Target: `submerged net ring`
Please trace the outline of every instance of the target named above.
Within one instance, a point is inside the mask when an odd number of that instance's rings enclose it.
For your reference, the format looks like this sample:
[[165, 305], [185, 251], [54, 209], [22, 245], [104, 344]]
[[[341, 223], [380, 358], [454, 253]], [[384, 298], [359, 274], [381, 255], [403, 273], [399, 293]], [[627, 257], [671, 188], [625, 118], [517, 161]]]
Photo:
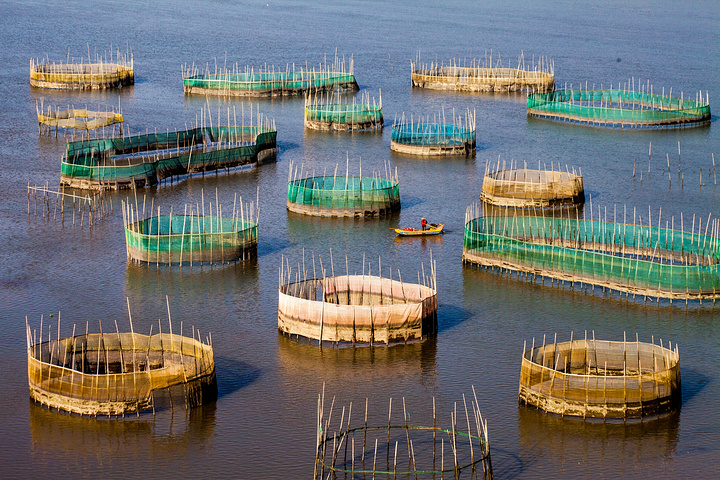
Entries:
[[535, 346], [524, 349], [520, 377], [519, 402], [556, 414], [587, 417], [616, 418], [638, 417], [665, 412], [677, 406], [680, 400], [680, 374], [678, 349], [652, 343], [596, 340], [588, 338]]
[[35, 341], [35, 337], [27, 325], [27, 350], [30, 397], [43, 405], [83, 415], [122, 415], [155, 407], [155, 394], [176, 386], [183, 386], [187, 406], [194, 407], [215, 398], [217, 394], [213, 348], [210, 344], [194, 339], [170, 333], [157, 334], [149, 336], [136, 333], [107, 333], [79, 335], [67, 338]]
[[709, 102], [704, 100], [701, 94], [695, 100], [621, 89], [598, 90], [565, 89], [547, 93], [536, 93], [528, 95], [527, 104], [527, 115], [532, 117], [583, 124], [597, 127], [616, 128], [665, 128], [695, 126], [707, 123], [711, 118]]
[[402, 153], [424, 156], [451, 155], [475, 156], [476, 149], [475, 115], [469, 112], [465, 127], [459, 121], [451, 124], [408, 121], [404, 118], [394, 124], [392, 129], [391, 150]]
[[539, 216], [513, 216], [481, 217], [478, 206], [470, 205], [466, 214], [463, 262], [557, 279], [565, 282], [597, 286], [628, 294], [652, 297], [674, 300], [714, 300], [720, 297], [720, 222], [708, 218], [703, 233], [698, 221], [698, 229], [690, 232], [681, 230], [586, 219]]
[[498, 206], [523, 208], [530, 207], [550, 207], [581, 204], [585, 201], [583, 182], [583, 177], [577, 174], [568, 172], [522, 168], [513, 168], [487, 172], [484, 178], [480, 198], [483, 202]]
[[430, 286], [412, 284], [371, 275], [348, 275], [302, 280], [291, 282], [288, 274], [279, 289], [278, 318], [278, 330], [289, 335], [296, 335], [319, 341], [358, 343], [372, 345], [405, 342], [415, 339], [423, 339], [437, 332], [437, 295], [432, 277]]
[[197, 173], [247, 165], [259, 165], [275, 159], [277, 151], [276, 137], [277, 133], [274, 123], [266, 120], [257, 126], [200, 127], [189, 130], [131, 136], [120, 136], [72, 142], [68, 143], [61, 162], [61, 175], [60, 184], [77, 188], [98, 190], [135, 188], [154, 185], [165, 179]]

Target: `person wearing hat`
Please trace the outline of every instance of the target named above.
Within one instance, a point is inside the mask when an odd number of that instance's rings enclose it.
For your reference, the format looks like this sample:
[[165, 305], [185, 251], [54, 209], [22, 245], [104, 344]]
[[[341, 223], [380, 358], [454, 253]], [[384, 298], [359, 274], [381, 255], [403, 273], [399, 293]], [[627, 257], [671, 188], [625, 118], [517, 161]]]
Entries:
[[421, 219], [421, 228], [423, 231], [427, 229], [427, 221], [423, 216]]

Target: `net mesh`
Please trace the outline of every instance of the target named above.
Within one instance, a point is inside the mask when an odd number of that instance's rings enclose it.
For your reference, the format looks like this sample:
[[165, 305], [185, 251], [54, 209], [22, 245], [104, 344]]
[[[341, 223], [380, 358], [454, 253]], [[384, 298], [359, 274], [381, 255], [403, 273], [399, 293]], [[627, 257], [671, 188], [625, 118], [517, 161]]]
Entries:
[[521, 401], [558, 414], [603, 417], [618, 417], [637, 416], [660, 412], [673, 407], [680, 391], [679, 353], [659, 345], [637, 342], [618, 342], [586, 339], [543, 345], [525, 350], [522, 361], [519, 393]]
[[535, 70], [525, 70], [514, 68], [479, 68], [452, 66], [439, 66], [412, 70], [412, 86], [433, 89], [467, 91], [513, 91], [528, 90], [536, 92], [545, 92], [552, 91], [554, 87], [554, 73]]
[[378, 125], [382, 125], [383, 121], [382, 106], [358, 104], [315, 104], [306, 106], [305, 111], [306, 126], [308, 121], [335, 124], [349, 124], [358, 128], [364, 128], [365, 125], [371, 126]]
[[554, 119], [579, 121], [601, 126], [629, 125], [650, 126], [693, 124], [710, 121], [710, 104], [700, 100], [680, 98], [643, 92], [615, 89], [601, 90], [566, 89], [547, 93], [537, 93], [528, 95], [527, 106], [529, 115]]
[[213, 93], [219, 95], [243, 95], [252, 96], [275, 95], [294, 95], [310, 90], [320, 91], [331, 90], [336, 88], [357, 90], [359, 88], [353, 73], [325, 71], [304, 71], [300, 72], [269, 72], [247, 73], [196, 74], [183, 78], [185, 93]]
[[399, 123], [393, 126], [392, 135], [392, 141], [398, 143], [417, 146], [453, 146], [472, 145], [474, 149], [476, 136], [474, 128], [463, 127], [453, 124], [431, 123]]
[[32, 86], [40, 88], [63, 89], [92, 89], [115, 88], [134, 84], [134, 72], [132, 62], [128, 64], [116, 63], [97, 63], [77, 64], [63, 63], [51, 64], [33, 61], [30, 70], [30, 82]]
[[91, 130], [106, 126], [124, 122], [123, 114], [105, 111], [96, 111], [84, 109], [69, 109], [67, 110], [61, 110], [42, 112], [38, 112], [38, 122], [45, 125], [49, 126], [65, 128], [72, 128], [82, 130]]
[[329, 216], [366, 216], [385, 215], [400, 209], [400, 201], [399, 186], [397, 181], [375, 176], [371, 177], [347, 176], [319, 176], [292, 180], [288, 183], [287, 208], [291, 211], [310, 215]]
[[500, 170], [487, 173], [484, 178], [481, 193], [481, 200], [493, 205], [520, 207], [549, 206], [580, 203], [584, 202], [584, 190], [582, 177], [571, 173], [551, 170], [536, 170], [523, 168]]
[[[608, 287], [618, 291], [664, 298], [689, 299], [717, 298], [720, 288], [720, 239], [716, 236], [692, 232], [680, 231], [664, 228], [580, 219], [530, 216], [466, 218], [463, 259], [468, 262], [534, 273], [564, 280]], [[468, 217], [473, 216], [469, 208]]]

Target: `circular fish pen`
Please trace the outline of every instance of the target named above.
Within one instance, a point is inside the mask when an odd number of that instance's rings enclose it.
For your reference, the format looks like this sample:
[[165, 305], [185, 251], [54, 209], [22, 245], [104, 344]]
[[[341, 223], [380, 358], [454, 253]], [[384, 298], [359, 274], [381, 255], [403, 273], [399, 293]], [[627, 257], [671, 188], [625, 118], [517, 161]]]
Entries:
[[638, 85], [639, 91], [635, 91], [633, 86], [633, 91], [626, 88], [620, 89], [591, 90], [585, 89], [563, 89], [548, 93], [533, 93], [527, 97], [527, 116], [536, 118], [587, 125], [596, 127], [611, 128], [659, 129], [696, 126], [708, 123], [711, 118], [709, 99], [700, 92], [694, 99], [661, 94], [652, 94], [652, 86]]
[[169, 214], [162, 215], [159, 206], [155, 212], [151, 212], [147, 215], [137, 206], [133, 206], [129, 200], [122, 203], [127, 257], [133, 261], [154, 264], [206, 264], [243, 262], [257, 257], [258, 224], [257, 220], [258, 212], [252, 202], [244, 204], [242, 199], [234, 204], [230, 216], [222, 216], [222, 206], [216, 205], [213, 215], [213, 204], [209, 204], [209, 214], [204, 213], [205, 203], [203, 198], [202, 211], [199, 204], [187, 204], [181, 214], [173, 214], [171, 208]]
[[[495, 216], [483, 217], [479, 205], [471, 205], [466, 211], [463, 262], [494, 270], [516, 274], [517, 278], [534, 281], [549, 278], [551, 282], [586, 291], [598, 287], [625, 294], [625, 298], [640, 296], [645, 302], [653, 296], [659, 304], [661, 298], [672, 301], [711, 301], [712, 306], [720, 296], [720, 222], [716, 219], [662, 218], [662, 212], [656, 217], [658, 226], [636, 224], [636, 213], [629, 216], [627, 211], [606, 212], [603, 220], [598, 208], [594, 217], [590, 208], [591, 219], [558, 215], [552, 210], [552, 215], [510, 215], [506, 212]], [[617, 220], [608, 222], [608, 213]], [[649, 209], [647, 218], [653, 218]]]
[[429, 276], [423, 279], [423, 284], [414, 284], [367, 274], [321, 276], [310, 278], [300, 267], [294, 272], [284, 264], [280, 271], [278, 314], [278, 330], [290, 336], [300, 336], [318, 341], [321, 347], [323, 342], [337, 342], [371, 345], [404, 343], [411, 340], [423, 340], [428, 336], [437, 332], [437, 297], [434, 265]]
[[169, 394], [172, 402], [171, 388], [182, 388], [186, 407], [190, 408], [201, 405], [215, 398], [217, 394], [213, 348], [209, 341], [204, 342], [199, 338], [191, 338], [170, 332], [145, 335], [134, 332], [118, 332], [104, 333], [100, 324], [101, 333], [87, 333], [76, 335], [73, 326], [73, 336], [62, 338], [47, 325], [44, 333], [42, 319], [39, 332], [33, 331], [26, 322], [28, 371], [30, 398], [43, 405], [83, 415], [122, 415], [155, 408], [156, 395]]
[[554, 166], [549, 170], [519, 168], [511, 164], [511, 168], [506, 169], [504, 163], [501, 168], [499, 161], [494, 168], [487, 166], [480, 196], [481, 201], [491, 205], [518, 208], [540, 208], [582, 204], [585, 200], [583, 181], [583, 177], [573, 169], [571, 170], [566, 167], [566, 171], [554, 170]]
[[313, 478], [319, 480], [328, 478], [339, 479], [371, 478], [376, 479], [419, 478], [438, 479], [442, 478], [491, 480], [493, 475], [486, 420], [482, 417], [473, 386], [473, 396], [467, 401], [464, 394], [461, 402], [455, 402], [454, 409], [449, 412], [450, 423], [444, 422], [446, 415], [436, 416], [436, 401], [432, 398], [432, 417], [428, 414], [425, 424], [409, 423], [411, 417], [404, 398], [400, 401], [389, 400], [387, 414], [374, 415], [369, 409], [366, 399], [364, 412], [361, 405], [353, 410], [353, 403], [342, 407], [342, 415], [336, 410], [334, 397], [327, 413], [324, 388], [322, 394], [318, 395], [318, 409], [316, 427], [316, 452]]
[[134, 84], [133, 54], [123, 55], [119, 51], [114, 59], [111, 54], [108, 59], [97, 58], [95, 62], [79, 63], [50, 63], [45, 59], [30, 59], [30, 85], [35, 88], [69, 90], [86, 90], [119, 88]]
[[537, 64], [533, 63], [526, 66], [523, 55], [518, 59], [517, 68], [498, 66], [497, 62], [493, 68], [492, 55], [489, 60], [474, 59], [469, 62], [465, 61], [451, 60], [447, 65], [434, 63], [422, 64], [419, 59], [411, 64], [411, 79], [413, 87], [442, 90], [473, 92], [506, 92], [525, 91], [545, 93], [553, 91], [555, 82], [554, 73], [554, 62], [541, 58]]
[[209, 63], [203, 73], [195, 65], [183, 67], [183, 79], [184, 93], [190, 95], [202, 95], [256, 97], [290, 96], [301, 95], [308, 91], [322, 92], [336, 90], [358, 91], [359, 87], [353, 73], [353, 60], [351, 55], [347, 68], [344, 58], [335, 57], [333, 64], [322, 63], [315, 68], [288, 66], [284, 69], [277, 69], [273, 66], [265, 66], [257, 70], [248, 66], [243, 69], [237, 65], [230, 69], [224, 68], [220, 71], [210, 72]]
[[313, 216], [330, 217], [376, 217], [388, 215], [401, 209], [397, 171], [391, 172], [390, 166], [386, 165], [385, 178], [380, 172], [374, 171], [372, 177], [350, 176], [347, 168], [344, 176], [337, 174], [337, 165], [333, 175], [311, 176], [302, 178], [303, 172], [302, 165], [299, 172], [297, 166], [291, 163], [290, 167], [287, 198], [287, 210], [296, 213]]
[[380, 129], [384, 126], [382, 110], [382, 95], [376, 104], [374, 97], [370, 103], [369, 95], [363, 95], [359, 102], [354, 97], [352, 103], [344, 102], [340, 99], [336, 102], [330, 97], [307, 96], [305, 103], [305, 116], [304, 123], [306, 128], [328, 131], [354, 131]]
[[420, 156], [431, 156], [454, 155], [475, 156], [476, 149], [475, 114], [469, 112], [464, 120], [462, 117], [457, 118], [454, 123], [432, 122], [421, 119], [416, 122], [411, 118], [409, 122], [403, 117], [392, 125], [391, 150], [396, 152]]
[[584, 338], [557, 343], [557, 334], [554, 342], [537, 346], [534, 339], [531, 348], [524, 347], [521, 370], [519, 392], [519, 403], [533, 406], [555, 414], [587, 417], [614, 418], [639, 417], [666, 412], [680, 404], [680, 371], [677, 344], [673, 349], [670, 341], [666, 348], [660, 340], [660, 345], [636, 341], [615, 341], [595, 340], [593, 332], [593, 339]]

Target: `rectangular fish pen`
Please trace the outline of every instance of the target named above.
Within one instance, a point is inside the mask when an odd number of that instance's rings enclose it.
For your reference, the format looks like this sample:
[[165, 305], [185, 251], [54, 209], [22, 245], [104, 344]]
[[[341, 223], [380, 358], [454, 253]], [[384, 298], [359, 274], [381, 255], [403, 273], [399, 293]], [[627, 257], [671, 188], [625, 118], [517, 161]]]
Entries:
[[317, 92], [335, 90], [360, 90], [354, 75], [353, 59], [351, 55], [347, 66], [344, 57], [340, 58], [336, 56], [332, 63], [328, 64], [327, 59], [316, 67], [311, 67], [306, 64], [298, 67], [294, 64], [287, 64], [285, 70], [267, 65], [257, 69], [249, 66], [241, 67], [236, 64], [230, 68], [224, 66], [218, 71], [217, 62], [212, 74], [208, 63], [203, 72], [195, 64], [182, 66], [182, 75], [185, 94], [225, 96], [267, 97], [300, 95], [310, 90]]
[[682, 92], [680, 98], [672, 96], [672, 88], [667, 96], [664, 89], [659, 93], [655, 93], [652, 85], [633, 78], [615, 87], [595, 89], [594, 85], [575, 88], [571, 86], [548, 93], [533, 93], [527, 97], [527, 113], [529, 117], [605, 128], [664, 129], [696, 126], [706, 124], [711, 120], [709, 93], [697, 92], [693, 98], [686, 98]]
[[109, 56], [100, 56], [96, 54], [94, 61], [91, 59], [89, 51], [87, 60], [80, 59], [78, 64], [69, 58], [64, 62], [50, 62], [48, 58], [30, 60], [30, 86], [37, 88], [71, 90], [85, 90], [119, 88], [134, 84], [134, 69], [133, 54], [129, 50], [124, 54], [118, 49], [114, 57], [111, 49]]
[[477, 92], [512, 92], [525, 90], [533, 92], [551, 92], [554, 88], [554, 62], [544, 57], [539, 57], [536, 63], [534, 58], [526, 65], [524, 54], [520, 55], [516, 65], [509, 63], [505, 68], [499, 55], [493, 60], [492, 51], [488, 57], [487, 52], [484, 59], [474, 59], [470, 61], [453, 59], [446, 64], [442, 62], [423, 63], [419, 56], [411, 65], [411, 79], [413, 87], [442, 90]]
[[704, 223], [693, 215], [692, 220], [681, 217], [676, 231], [674, 217], [662, 227], [662, 210], [658, 215], [657, 224], [653, 227], [649, 209], [647, 225], [637, 224], [635, 211], [631, 223], [627, 221], [627, 211], [623, 215], [623, 221], [607, 221], [607, 211], [604, 220], [596, 219], [537, 216], [506, 215], [487, 217], [480, 216], [480, 207], [472, 204], [466, 211], [463, 262], [491, 268], [499, 268], [528, 275], [546, 277], [574, 284], [597, 286], [636, 296], [653, 297], [674, 300], [712, 300], [714, 304], [720, 293], [720, 223], [709, 216]]
[[359, 101], [353, 96], [352, 102], [343, 102], [339, 95], [336, 101], [333, 95], [307, 95], [305, 102], [305, 127], [317, 130], [351, 131], [377, 129], [383, 127], [384, 123], [382, 111], [382, 98], [381, 91], [378, 104], [373, 96], [371, 104], [369, 95], [366, 91], [361, 97]]
[[254, 119], [251, 112], [250, 125], [245, 125], [244, 108], [241, 122], [238, 126], [234, 109], [232, 117], [228, 109], [228, 124], [224, 126], [212, 126], [212, 117], [207, 127], [204, 114], [200, 125], [188, 130], [159, 132], [130, 136], [120, 136], [69, 142], [61, 162], [61, 184], [78, 188], [99, 190], [133, 188], [154, 185], [165, 179], [248, 165], [259, 165], [275, 159], [277, 150], [275, 121], [264, 118], [258, 111]]
[[128, 259], [149, 264], [188, 264], [192, 267], [194, 263], [205, 264], [240, 262], [256, 258], [257, 252], [259, 205], [255, 202], [245, 202], [236, 195], [229, 215], [224, 216], [222, 205], [216, 202], [213, 211], [213, 203], [209, 201], [209, 211], [206, 215], [204, 195], [201, 203], [185, 205], [182, 213], [174, 213], [171, 206], [168, 213], [162, 215], [160, 207], [154, 208], [154, 199], [147, 215], [145, 211], [146, 202], [143, 198], [142, 211], [137, 203], [133, 204], [130, 200], [123, 202], [123, 219]]

